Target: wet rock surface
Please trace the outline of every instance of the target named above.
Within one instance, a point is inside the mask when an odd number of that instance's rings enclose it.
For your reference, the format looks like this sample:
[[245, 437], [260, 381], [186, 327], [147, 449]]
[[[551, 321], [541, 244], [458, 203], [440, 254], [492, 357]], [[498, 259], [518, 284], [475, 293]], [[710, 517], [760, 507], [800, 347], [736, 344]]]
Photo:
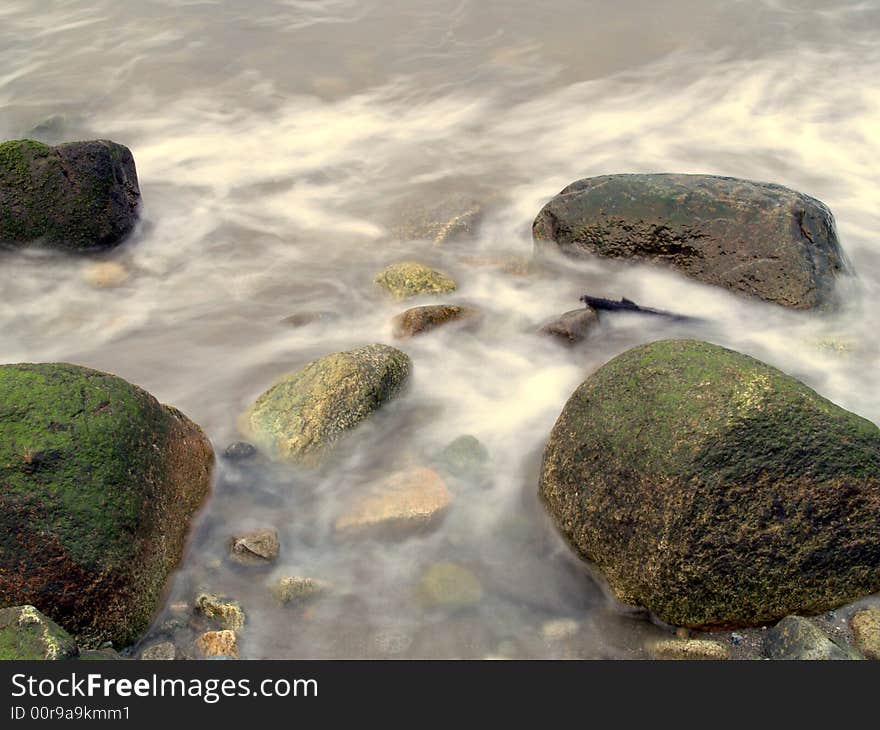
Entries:
[[354, 350], [327, 355], [308, 364], [300, 370], [283, 378], [261, 395], [240, 421], [241, 429], [273, 458], [307, 464], [317, 464], [342, 435], [355, 427], [383, 404], [398, 395], [408, 376], [411, 364], [410, 358], [398, 349], [383, 344], [374, 344]]
[[149, 393], [115, 376], [72, 364], [0, 365], [0, 483], [4, 484], [0, 499], [0, 604], [13, 605], [32, 603], [74, 635], [82, 647], [91, 648], [109, 640], [119, 647], [132, 643], [149, 624], [168, 576], [180, 559], [190, 521], [209, 489], [214, 451], [202, 430], [176, 409], [159, 404]]
[[779, 660], [848, 660], [854, 658], [850, 653], [834, 642], [813, 622], [806, 618], [792, 615], [785, 618], [769, 630], [764, 639], [764, 650], [767, 658]]
[[409, 309], [395, 317], [392, 323], [394, 336], [398, 338], [406, 338], [428, 332], [444, 324], [456, 322], [460, 324], [467, 323], [475, 323], [478, 317], [478, 312], [473, 308], [457, 305], [426, 305]]
[[456, 291], [456, 283], [452, 278], [443, 272], [414, 261], [408, 261], [392, 264], [376, 275], [374, 281], [382, 289], [398, 300], [403, 300], [422, 295], [437, 295], [450, 293]]
[[668, 265], [697, 280], [788, 307], [809, 309], [833, 306], [835, 279], [849, 269], [836, 235], [833, 217], [827, 207], [817, 200], [778, 185], [715, 176], [671, 174], [621, 174], [582, 179], [566, 187], [543, 208], [533, 223], [533, 235], [538, 247], [549, 245], [570, 256], [599, 256], [632, 261], [648, 261]]
[[25, 605], [0, 609], [0, 660], [57, 660], [76, 658], [79, 653], [75, 640], [57, 624], [30, 605]]
[[690, 340], [669, 340], [634, 348], [601, 367], [574, 392], [556, 423], [544, 452], [540, 492], [557, 524], [581, 556], [596, 564], [621, 602], [646, 607], [668, 624], [693, 627], [759, 625], [795, 612], [817, 613], [876, 591], [880, 585], [876, 524], [880, 514], [880, 430], [873, 424], [829, 402], [798, 381], [754, 359], [714, 345]]
[[588, 307], [570, 311], [542, 325], [538, 331], [542, 335], [550, 336], [565, 344], [573, 345], [583, 341], [588, 335], [599, 323], [599, 317], [593, 309]]
[[111, 247], [120, 243], [132, 230], [138, 217], [140, 194], [134, 160], [128, 147], [106, 140], [68, 143], [53, 147], [31, 140], [14, 140], [0, 144], [0, 245], [20, 247], [37, 242], [50, 247], [73, 251]]

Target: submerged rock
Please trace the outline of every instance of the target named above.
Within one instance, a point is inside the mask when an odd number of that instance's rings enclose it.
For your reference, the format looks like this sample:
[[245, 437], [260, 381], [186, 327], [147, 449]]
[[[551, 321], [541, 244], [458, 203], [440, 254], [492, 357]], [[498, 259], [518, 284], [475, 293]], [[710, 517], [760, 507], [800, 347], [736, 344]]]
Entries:
[[405, 338], [429, 331], [451, 321], [476, 320], [477, 312], [472, 308], [456, 305], [427, 305], [409, 309], [396, 316], [393, 321], [393, 333], [396, 338]]
[[480, 602], [483, 596], [483, 590], [479, 581], [471, 571], [460, 565], [448, 562], [441, 562], [430, 566], [425, 572], [420, 580], [418, 592], [421, 600], [426, 604], [432, 606], [462, 607], [474, 605]]
[[704, 639], [693, 639], [672, 638], [653, 641], [648, 644], [647, 649], [652, 658], [662, 660], [725, 660], [729, 658], [729, 651], [727, 647], [715, 641]]
[[783, 619], [766, 633], [764, 640], [764, 650], [768, 658], [778, 660], [848, 660], [853, 658], [846, 651], [829, 639], [821, 629], [808, 619], [792, 615]]
[[204, 657], [239, 657], [239, 652], [236, 633], [231, 630], [221, 630], [219, 631], [209, 631], [204, 633], [197, 638], [195, 645], [198, 652]]
[[395, 223], [391, 227], [392, 236], [399, 240], [429, 240], [438, 245], [474, 236], [484, 213], [484, 203], [478, 197], [457, 192], [450, 192], [444, 195], [436, 196], [434, 200], [426, 202], [422, 198], [417, 205], [409, 200]]
[[399, 472], [368, 487], [368, 493], [354, 503], [350, 509], [336, 520], [335, 527], [338, 534], [345, 536], [386, 536], [400, 538], [432, 529], [439, 524], [452, 502], [452, 496], [441, 478], [433, 469], [418, 467]]
[[25, 605], [0, 609], [0, 660], [56, 660], [74, 658], [79, 654], [75, 640], [53, 621], [39, 612], [34, 606]]
[[270, 585], [271, 592], [281, 603], [286, 604], [298, 605], [319, 597], [325, 594], [330, 588], [330, 584], [310, 577], [294, 576], [284, 576]]
[[471, 479], [482, 482], [490, 477], [489, 470], [490, 454], [484, 445], [473, 435], [465, 434], [455, 439], [446, 446], [440, 453], [437, 460], [440, 465], [454, 475], [463, 479]]
[[567, 344], [576, 344], [584, 340], [593, 328], [600, 322], [597, 313], [592, 308], [586, 307], [585, 308], [569, 311], [541, 326], [539, 330], [539, 334], [551, 336]]
[[245, 615], [239, 603], [210, 593], [202, 593], [197, 596], [194, 604], [196, 612], [215, 622], [222, 628], [237, 631], [245, 624]]
[[880, 660], [880, 607], [873, 607], [857, 611], [849, 620], [855, 644], [864, 656], [869, 659]]
[[149, 646], [142, 651], [140, 655], [140, 660], [155, 660], [169, 661], [177, 659], [177, 650], [173, 642], [169, 641], [163, 641]]
[[405, 353], [387, 345], [375, 344], [350, 351], [331, 354], [309, 363], [299, 371], [285, 377], [260, 396], [241, 420], [241, 429], [255, 442], [276, 459], [315, 464], [343, 434], [356, 426], [382, 405], [397, 395], [409, 375], [411, 360]]
[[224, 451], [222, 456], [231, 461], [247, 461], [252, 459], [257, 456], [258, 452], [256, 448], [250, 443], [242, 441], [238, 441], [228, 445]]
[[88, 266], [83, 272], [83, 278], [86, 283], [95, 288], [116, 288], [125, 284], [129, 277], [128, 271], [120, 264], [116, 262], [102, 262]]
[[140, 196], [134, 160], [128, 148], [110, 141], [73, 142], [52, 147], [32, 140], [16, 140], [0, 143], [0, 244], [18, 247], [35, 242], [72, 251], [116, 246], [131, 232], [137, 219]]
[[200, 428], [175, 409], [158, 403], [150, 394], [112, 375], [69, 364], [23, 364], [0, 366], [0, 515], [0, 605], [34, 604], [66, 628], [87, 648], [111, 639], [116, 646], [130, 645], [149, 624], [167, 577], [180, 560], [190, 521], [209, 489], [213, 457], [212, 447]]
[[446, 274], [417, 262], [408, 261], [393, 264], [387, 267], [374, 278], [375, 283], [399, 300], [405, 299], [425, 294], [443, 294], [455, 291], [456, 283]]
[[833, 301], [835, 278], [849, 268], [837, 239], [833, 218], [827, 207], [817, 200], [778, 185], [705, 175], [656, 174], [623, 174], [587, 178], [569, 185], [547, 204], [534, 220], [533, 233], [537, 246], [552, 246], [570, 256], [590, 255], [666, 264], [697, 280], [793, 308], [804, 309], [829, 306]]
[[254, 531], [250, 533], [233, 537], [230, 542], [230, 556], [232, 560], [244, 565], [265, 565], [275, 560], [279, 552], [279, 542], [277, 532], [273, 529], [267, 528]]
[[800, 382], [748, 356], [702, 342], [676, 339], [637, 347], [612, 360], [587, 379], [570, 398], [553, 429], [544, 454], [540, 492], [559, 527], [582, 556], [596, 564], [621, 602], [647, 607], [668, 624], [695, 627], [759, 625], [795, 612], [818, 613], [880, 589], [880, 430], [875, 425], [831, 403]]

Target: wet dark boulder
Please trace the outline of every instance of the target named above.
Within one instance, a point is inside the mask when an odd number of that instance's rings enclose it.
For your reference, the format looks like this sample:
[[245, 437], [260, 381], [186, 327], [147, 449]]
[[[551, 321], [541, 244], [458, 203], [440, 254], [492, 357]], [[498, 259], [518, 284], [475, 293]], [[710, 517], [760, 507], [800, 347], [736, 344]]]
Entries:
[[201, 429], [175, 409], [160, 404], [148, 393], [115, 376], [70, 364], [19, 364], [0, 367], [0, 606], [33, 605], [75, 636], [82, 647], [96, 647], [109, 640], [118, 648], [133, 643], [149, 624], [169, 573], [180, 560], [190, 521], [208, 491], [213, 460], [212, 448]]
[[15, 248], [37, 243], [53, 248], [75, 251], [110, 248], [118, 244], [132, 231], [138, 216], [140, 195], [134, 160], [129, 148], [107, 140], [67, 143], [53, 147], [31, 140], [14, 140], [0, 144], [0, 245]]
[[544, 453], [539, 491], [558, 526], [581, 556], [595, 564], [621, 602], [644, 607], [669, 624], [700, 628], [765, 624], [793, 613], [816, 614], [880, 589], [880, 430], [874, 424], [831, 403], [800, 382], [748, 356], [700, 341], [670, 340], [634, 348], [604, 365], [574, 392], [556, 422]]
[[668, 265], [697, 280], [788, 307], [800, 309], [825, 308], [833, 304], [835, 278], [848, 270], [830, 210], [820, 201], [778, 185], [704, 175], [656, 174], [623, 174], [586, 178], [568, 186], [546, 204], [533, 223], [533, 236], [538, 248], [549, 247], [571, 256], [598, 256]]

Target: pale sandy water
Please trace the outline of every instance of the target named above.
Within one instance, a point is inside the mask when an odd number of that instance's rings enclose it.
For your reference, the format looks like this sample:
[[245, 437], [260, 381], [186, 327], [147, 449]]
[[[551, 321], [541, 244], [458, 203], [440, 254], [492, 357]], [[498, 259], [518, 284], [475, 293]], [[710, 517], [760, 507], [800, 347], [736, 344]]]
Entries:
[[[588, 372], [632, 345], [667, 336], [696, 336], [747, 352], [798, 376], [835, 402], [880, 422], [876, 327], [880, 278], [877, 147], [880, 142], [880, 7], [874, 2], [524, 2], [300, 0], [245, 2], [6, 0], [0, 8], [0, 138], [115, 139], [134, 150], [145, 205], [142, 223], [129, 243], [99, 258], [121, 263], [131, 274], [121, 289], [94, 289], [81, 276], [92, 261], [42, 254], [0, 257], [0, 362], [68, 360], [116, 373], [179, 407], [204, 427], [219, 450], [236, 438], [235, 418], [275, 377], [327, 352], [392, 340], [390, 318], [403, 307], [382, 297], [371, 284], [375, 271], [399, 258], [416, 258], [448, 270], [460, 283], [454, 300], [478, 305], [487, 315], [477, 332], [439, 331], [401, 345], [415, 361], [412, 381], [404, 396], [358, 431], [336, 463], [319, 475], [286, 467], [238, 472], [223, 463], [166, 603], [188, 600], [199, 586], [237, 597], [249, 616], [240, 640], [244, 657], [326, 657], [641, 656], [643, 641], [663, 630], [609, 602], [554, 532], [535, 496], [541, 448], [568, 395]], [[741, 299], [658, 270], [589, 262], [512, 275], [503, 262], [531, 256], [530, 223], [543, 203], [566, 184], [586, 175], [635, 171], [707, 172], [777, 182], [820, 198], [834, 210], [843, 245], [859, 277], [845, 287], [847, 305], [837, 316], [820, 318]], [[488, 488], [455, 484], [456, 503], [439, 531], [402, 542], [338, 543], [330, 529], [343, 503], [367, 478], [388, 472], [407, 459], [427, 458], [463, 432], [477, 435], [491, 451], [494, 475]], [[608, 321], [579, 348], [567, 349], [533, 335], [542, 320], [575, 307], [585, 292], [703, 316], [706, 325], [675, 325], [625, 316]], [[392, 231], [402, 212], [453, 192], [487, 203], [486, 217], [473, 236], [439, 247], [426, 240], [394, 241]], [[462, 563], [481, 580], [484, 600], [468, 610], [425, 608], [415, 596], [420, 573], [437, 560]], [[268, 572], [236, 570], [223, 561], [225, 539], [235, 531], [273, 525], [282, 537], [280, 562]], [[304, 613], [275, 606], [264, 583], [283, 572], [311, 575], [334, 583], [333, 596]], [[338, 318], [293, 330], [279, 320], [304, 309], [334, 312]], [[546, 639], [541, 627], [560, 618], [577, 621], [577, 633], [563, 642]], [[828, 339], [847, 350], [817, 346]]]

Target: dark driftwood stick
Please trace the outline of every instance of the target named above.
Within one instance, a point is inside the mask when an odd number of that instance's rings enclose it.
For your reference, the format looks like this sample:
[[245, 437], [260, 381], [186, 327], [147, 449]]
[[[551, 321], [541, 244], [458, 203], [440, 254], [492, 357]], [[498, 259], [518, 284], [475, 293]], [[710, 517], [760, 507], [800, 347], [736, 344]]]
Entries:
[[664, 317], [679, 321], [699, 321], [695, 318], [655, 309], [640, 306], [628, 299], [622, 298], [618, 301], [585, 295], [579, 299], [587, 306], [599, 312], [608, 311], [617, 311], [637, 313]]

